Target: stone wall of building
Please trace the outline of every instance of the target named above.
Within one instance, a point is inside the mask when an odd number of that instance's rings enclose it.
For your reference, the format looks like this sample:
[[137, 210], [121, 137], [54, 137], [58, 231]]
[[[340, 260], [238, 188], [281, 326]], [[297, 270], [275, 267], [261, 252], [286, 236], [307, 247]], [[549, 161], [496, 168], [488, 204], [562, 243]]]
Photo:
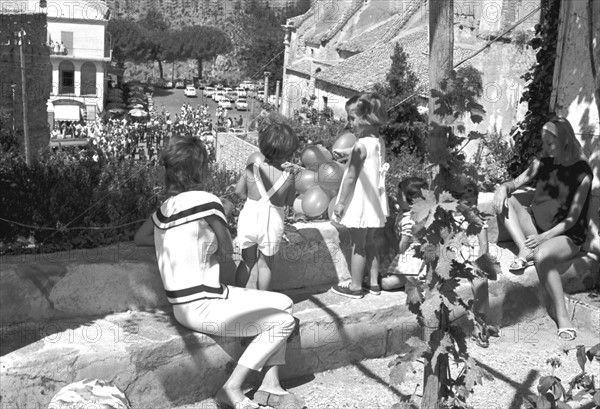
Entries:
[[41, 13], [11, 14], [0, 14], [0, 65], [2, 74], [0, 78], [0, 109], [8, 114], [9, 123], [6, 125], [11, 126], [14, 117], [14, 125], [21, 145], [21, 149], [24, 153], [23, 108], [21, 65], [19, 39], [16, 34], [22, 29], [25, 33], [23, 47], [28, 130], [32, 159], [48, 146], [50, 133], [47, 122], [47, 102], [50, 95], [52, 68], [49, 58], [49, 48], [47, 44], [47, 16]]
[[255, 144], [256, 140], [256, 135], [249, 133], [247, 139], [249, 140], [244, 140], [236, 136], [225, 133], [218, 133], [216, 139], [215, 148], [216, 146], [216, 163], [229, 170], [240, 172], [245, 168], [248, 157], [253, 153], [259, 151], [259, 147]]

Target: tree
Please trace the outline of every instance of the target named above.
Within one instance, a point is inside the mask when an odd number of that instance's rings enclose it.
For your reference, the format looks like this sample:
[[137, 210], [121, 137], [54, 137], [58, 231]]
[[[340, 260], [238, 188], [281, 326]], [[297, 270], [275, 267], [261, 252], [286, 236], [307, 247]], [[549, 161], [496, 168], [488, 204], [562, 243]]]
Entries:
[[138, 22], [141, 32], [143, 40], [140, 45], [141, 50], [146, 54], [148, 60], [157, 61], [159, 66], [160, 78], [163, 77], [162, 59], [164, 58], [165, 47], [164, 46], [164, 40], [169, 37], [169, 25], [165, 18], [160, 11], [154, 8], [150, 8], [146, 13]]
[[136, 62], [145, 61], [146, 57], [142, 45], [143, 40], [141, 30], [138, 23], [130, 19], [120, 19], [119, 18], [109, 20], [107, 30], [111, 37], [112, 57], [116, 62], [119, 68], [123, 68], [124, 64], [127, 60]]
[[215, 58], [218, 55], [228, 53], [232, 48], [232, 43], [229, 37], [222, 31], [213, 27], [194, 25], [196, 26], [184, 27], [175, 35], [171, 37], [179, 41], [181, 45], [180, 52], [180, 59], [186, 59], [188, 58], [197, 60], [198, 76], [202, 79], [203, 60]]

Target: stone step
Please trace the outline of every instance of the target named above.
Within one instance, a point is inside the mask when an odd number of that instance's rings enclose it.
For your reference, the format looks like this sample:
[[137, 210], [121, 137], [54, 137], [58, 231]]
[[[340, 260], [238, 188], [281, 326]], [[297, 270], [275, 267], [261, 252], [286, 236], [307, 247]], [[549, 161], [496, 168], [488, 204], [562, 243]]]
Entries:
[[[17, 407], [46, 407], [52, 396], [66, 384], [86, 378], [98, 378], [112, 381], [126, 393], [135, 408], [168, 408], [200, 401], [213, 395], [228, 376], [243, 347], [238, 339], [210, 337], [189, 331], [175, 322], [169, 308], [150, 311], [119, 312], [94, 318], [33, 321], [2, 326], [0, 367], [2, 404]], [[300, 321], [299, 334], [290, 339], [286, 364], [282, 369], [282, 379], [289, 379], [338, 367], [367, 358], [381, 357], [400, 352], [401, 343], [412, 336], [423, 337], [428, 329], [419, 327], [413, 314], [407, 310], [405, 292], [385, 292], [378, 296], [368, 295], [359, 300], [344, 298], [328, 292], [329, 285], [287, 292], [295, 302], [295, 315]], [[522, 275], [502, 274], [489, 285], [491, 322], [511, 324], [545, 313], [540, 307], [544, 301], [535, 269], [529, 266]], [[583, 264], [582, 258], [562, 276], [567, 293], [584, 290], [583, 283], [596, 277], [597, 265]], [[589, 325], [598, 315], [598, 311], [577, 307], [572, 313], [578, 325]], [[460, 296], [468, 300], [472, 297], [471, 285], [465, 279], [457, 289]], [[511, 252], [507, 251], [502, 258], [502, 265], [508, 265]], [[464, 312], [453, 310], [454, 317], [459, 318]]]

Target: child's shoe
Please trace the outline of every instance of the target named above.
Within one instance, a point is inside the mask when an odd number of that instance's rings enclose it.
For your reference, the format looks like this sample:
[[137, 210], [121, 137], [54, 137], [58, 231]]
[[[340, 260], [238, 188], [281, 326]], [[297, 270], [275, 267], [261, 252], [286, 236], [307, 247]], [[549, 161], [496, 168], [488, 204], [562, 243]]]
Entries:
[[364, 294], [362, 289], [356, 290], [350, 290], [351, 281], [347, 281], [333, 286], [331, 289], [332, 292], [342, 296], [358, 299], [363, 298]]
[[381, 287], [378, 285], [371, 285], [367, 283], [363, 283], [363, 290], [370, 294], [375, 295], [380, 295], [381, 293]]

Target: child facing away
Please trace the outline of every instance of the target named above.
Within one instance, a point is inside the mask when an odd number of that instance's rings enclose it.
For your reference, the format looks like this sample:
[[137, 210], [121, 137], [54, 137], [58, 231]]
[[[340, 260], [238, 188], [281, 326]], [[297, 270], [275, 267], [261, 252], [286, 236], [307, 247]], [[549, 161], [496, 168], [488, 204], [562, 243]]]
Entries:
[[[451, 194], [459, 201], [455, 218], [462, 224], [465, 229], [467, 224], [475, 222], [482, 227], [477, 236], [479, 250], [477, 258], [489, 252], [488, 231], [487, 223], [480, 216], [477, 207], [479, 191], [475, 182], [469, 179], [462, 179], [458, 184], [458, 189]], [[499, 337], [499, 329], [495, 326], [488, 324], [486, 320], [489, 318], [489, 295], [488, 278], [478, 278], [471, 281], [473, 293], [473, 305], [472, 310], [475, 317], [475, 325], [471, 337], [476, 344], [480, 347], [485, 348], [489, 347], [489, 336]], [[471, 253], [470, 248], [466, 257], [470, 259]]]
[[331, 290], [338, 295], [354, 298], [363, 298], [362, 279], [365, 271], [369, 271], [369, 283], [366, 287], [367, 291], [376, 295], [381, 294], [378, 282], [379, 274], [379, 256], [374, 239], [375, 231], [385, 225], [388, 209], [385, 185], [385, 172], [389, 166], [385, 162], [385, 143], [379, 132], [380, 127], [387, 123], [387, 115], [384, 103], [379, 95], [371, 93], [354, 96], [348, 100], [345, 107], [351, 129], [357, 139], [352, 149], [348, 166], [343, 175], [333, 214], [333, 220], [349, 228], [352, 248], [350, 267], [351, 280], [334, 285]]
[[[303, 408], [304, 401], [283, 389], [279, 381], [279, 366], [284, 364], [287, 341], [296, 324], [292, 315], [293, 301], [284, 294], [236, 287], [231, 284], [234, 278], [233, 244], [226, 224], [223, 204], [214, 194], [201, 190], [207, 174], [208, 154], [202, 142], [195, 137], [172, 137], [161, 154], [161, 163], [165, 169], [165, 186], [168, 197], [154, 214], [137, 231], [134, 241], [138, 246], [155, 246], [159, 270], [167, 297], [172, 306], [175, 319], [186, 328], [206, 334], [239, 338], [255, 337], [242, 354], [229, 377], [217, 392], [215, 398], [221, 408], [258, 408], [260, 404], [280, 408]], [[242, 386], [252, 371], [260, 371], [264, 376], [261, 385], [252, 400], [245, 396]]]
[[405, 254], [413, 242], [413, 231], [415, 224], [411, 217], [411, 209], [416, 198], [422, 197], [422, 189], [428, 189], [427, 181], [419, 177], [407, 177], [398, 184], [397, 201], [398, 199], [399, 211], [394, 226], [394, 237], [397, 254], [390, 265], [386, 274], [381, 279], [381, 288], [386, 291], [398, 290], [404, 288], [407, 277], [413, 276], [416, 278], [422, 269], [422, 260]]
[[284, 233], [284, 206], [292, 206], [295, 199], [295, 175], [288, 170], [283, 169], [282, 164], [289, 160], [299, 146], [299, 141], [293, 129], [286, 124], [272, 123], [259, 132], [259, 149], [265, 158], [264, 162], [248, 164], [236, 186], [235, 193], [246, 201], [239, 215], [238, 222], [238, 235], [236, 240], [242, 250], [242, 259], [236, 271], [236, 285], [243, 287], [247, 285], [253, 266], [257, 265], [257, 288], [261, 290], [270, 290], [272, 277], [271, 268], [273, 260], [279, 249]]

